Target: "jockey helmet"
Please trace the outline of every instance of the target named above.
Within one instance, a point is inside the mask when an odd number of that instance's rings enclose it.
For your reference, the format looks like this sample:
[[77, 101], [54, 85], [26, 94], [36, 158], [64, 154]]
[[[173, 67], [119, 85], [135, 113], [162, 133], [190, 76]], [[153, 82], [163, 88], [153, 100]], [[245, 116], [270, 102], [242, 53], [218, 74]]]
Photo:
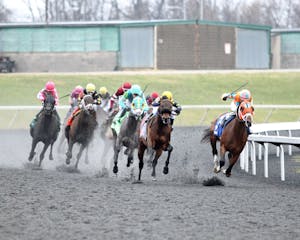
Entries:
[[167, 98], [168, 100], [173, 101], [173, 96], [171, 92], [169, 91], [165, 91], [163, 92], [161, 97], [163, 98]]
[[123, 83], [122, 87], [124, 91], [126, 91], [130, 89], [131, 88], [131, 84], [128, 82], [124, 82], [126, 83]]
[[151, 97], [153, 100], [159, 97], [159, 94], [156, 92], [152, 92], [151, 95]]
[[136, 95], [141, 96], [142, 95], [142, 91], [139, 85], [132, 85], [131, 89], [131, 93]]
[[107, 88], [103, 86], [103, 88], [102, 86], [99, 90], [99, 92], [101, 95], [105, 95], [108, 91]]
[[79, 85], [75, 87], [75, 93], [78, 94], [79, 94], [83, 92], [83, 87]]
[[48, 81], [45, 86], [45, 89], [48, 91], [53, 91], [55, 89], [55, 85], [54, 82], [50, 81]]
[[96, 88], [94, 84], [90, 83], [89, 82], [86, 86], [86, 91], [87, 93], [91, 93], [95, 92]]
[[250, 91], [246, 89], [242, 89], [244, 90], [241, 90], [239, 94], [240, 96], [240, 100], [243, 101], [245, 100], [250, 101], [252, 100], [252, 97]]

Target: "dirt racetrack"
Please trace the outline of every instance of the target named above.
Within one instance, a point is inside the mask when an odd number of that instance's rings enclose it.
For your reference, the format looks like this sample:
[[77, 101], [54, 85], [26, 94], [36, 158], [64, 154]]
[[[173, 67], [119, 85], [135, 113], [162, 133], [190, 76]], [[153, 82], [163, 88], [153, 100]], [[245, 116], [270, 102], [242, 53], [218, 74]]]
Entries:
[[[41, 170], [37, 170], [34, 164], [27, 161], [31, 143], [31, 139], [28, 130], [0, 130], [1, 141], [0, 146], [1, 151], [0, 170], [1, 188], [0, 203], [0, 239], [41, 239], [45, 240], [52, 239], [70, 240], [77, 239], [219, 239], [300, 239], [300, 199], [299, 150], [295, 149], [293, 157], [286, 156], [286, 182], [280, 182], [279, 160], [273, 153], [269, 160], [269, 179], [263, 178], [263, 162], [258, 160], [256, 177], [239, 170], [239, 161], [234, 168], [230, 179], [222, 175], [217, 176], [225, 182], [225, 186], [206, 187], [202, 185], [202, 180], [214, 176], [210, 145], [200, 143], [203, 128], [198, 127], [182, 128], [175, 127], [172, 138], [174, 149], [171, 158], [168, 175], [163, 175], [162, 170], [166, 155], [165, 153], [160, 160], [157, 168], [157, 181], [151, 181], [150, 170], [145, 168], [143, 172], [143, 184], [134, 184], [127, 180], [130, 171], [125, 167], [125, 157], [120, 157], [120, 174], [116, 177], [110, 173], [109, 177], [101, 177], [100, 170], [112, 156], [110, 151], [106, 159], [101, 159], [103, 142], [95, 138], [90, 149], [89, 164], [84, 164], [84, 157], [79, 164], [80, 173], [64, 165], [64, 153], [57, 153], [57, 144], [54, 149], [54, 161], [49, 161], [47, 153]], [[199, 168], [198, 177], [194, 176], [193, 170]], [[134, 168], [138, 167], [135, 161]]]

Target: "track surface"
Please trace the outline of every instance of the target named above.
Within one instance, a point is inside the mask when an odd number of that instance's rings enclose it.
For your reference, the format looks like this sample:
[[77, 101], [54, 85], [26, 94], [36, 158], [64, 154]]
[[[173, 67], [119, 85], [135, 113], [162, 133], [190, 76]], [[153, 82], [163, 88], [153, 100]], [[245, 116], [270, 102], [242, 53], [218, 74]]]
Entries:
[[[166, 154], [161, 157], [157, 169], [157, 181], [151, 181], [150, 170], [145, 168], [143, 172], [143, 184], [134, 184], [127, 180], [130, 171], [125, 167], [125, 157], [120, 157], [118, 178], [111, 174], [107, 177], [100, 177], [99, 171], [112, 156], [111, 151], [105, 159], [101, 159], [103, 142], [95, 138], [90, 149], [89, 164], [85, 164], [83, 158], [79, 165], [80, 172], [75, 172], [72, 167], [66, 167], [64, 163], [64, 154], [57, 152], [56, 145], [54, 151], [54, 161], [50, 161], [47, 154], [42, 166], [43, 170], [37, 170], [34, 164], [27, 161], [31, 143], [29, 132], [22, 130], [5, 130], [0, 132], [0, 147], [1, 151], [0, 166], [0, 239], [152, 239], [296, 239], [300, 239], [300, 197], [299, 150], [295, 150], [293, 157], [286, 156], [286, 182], [280, 182], [280, 161], [274, 154], [270, 156], [269, 179], [263, 178], [263, 162], [258, 160], [256, 177], [239, 170], [239, 163], [234, 167], [230, 179], [222, 175], [217, 176], [225, 182], [225, 186], [206, 187], [202, 185], [202, 180], [214, 176], [210, 145], [200, 143], [203, 128], [198, 127], [184, 128], [174, 128], [172, 139], [174, 150], [171, 157], [168, 175], [163, 175], [162, 170]], [[196, 178], [192, 169], [200, 168]], [[137, 162], [135, 160], [134, 167], [136, 173]]]

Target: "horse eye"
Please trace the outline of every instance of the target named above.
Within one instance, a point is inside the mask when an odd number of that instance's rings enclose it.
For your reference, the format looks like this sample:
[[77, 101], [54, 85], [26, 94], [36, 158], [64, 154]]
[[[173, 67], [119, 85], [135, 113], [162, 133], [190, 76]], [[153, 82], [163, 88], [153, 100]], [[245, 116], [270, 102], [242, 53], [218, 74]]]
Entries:
[[242, 113], [244, 111], [244, 107], [241, 107], [240, 111], [241, 109]]
[[135, 104], [135, 103], [132, 104], [134, 108]]

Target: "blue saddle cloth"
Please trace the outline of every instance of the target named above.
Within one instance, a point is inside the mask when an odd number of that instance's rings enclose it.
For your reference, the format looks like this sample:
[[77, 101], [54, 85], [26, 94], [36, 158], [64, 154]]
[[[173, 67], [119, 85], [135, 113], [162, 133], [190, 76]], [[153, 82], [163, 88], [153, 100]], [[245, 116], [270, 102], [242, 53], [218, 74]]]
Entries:
[[220, 138], [222, 134], [224, 129], [235, 117], [235, 115], [230, 112], [228, 113], [223, 114], [217, 119], [214, 130], [214, 135]]

